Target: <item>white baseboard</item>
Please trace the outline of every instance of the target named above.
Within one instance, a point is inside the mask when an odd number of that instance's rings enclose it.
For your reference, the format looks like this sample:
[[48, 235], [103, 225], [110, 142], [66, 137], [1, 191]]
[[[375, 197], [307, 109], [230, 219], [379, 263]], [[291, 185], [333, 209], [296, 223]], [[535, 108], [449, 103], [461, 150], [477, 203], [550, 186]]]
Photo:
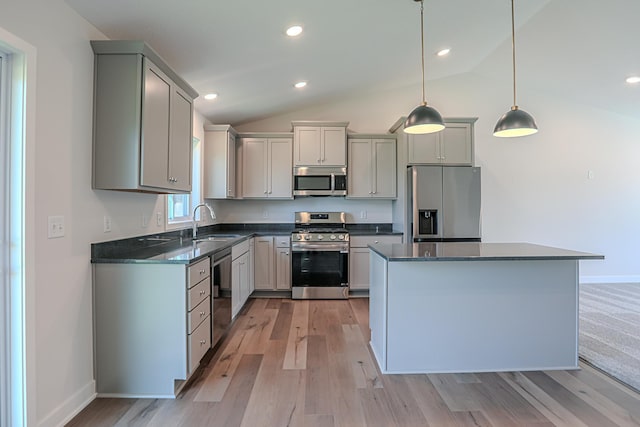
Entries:
[[640, 275], [632, 275], [624, 276], [620, 275], [618, 276], [580, 276], [579, 281], [581, 283], [589, 284], [606, 283], [640, 283]]
[[48, 414], [48, 415], [38, 422], [38, 427], [62, 427], [80, 412], [90, 403], [96, 398], [96, 385], [95, 381], [91, 381], [75, 393], [65, 401]]

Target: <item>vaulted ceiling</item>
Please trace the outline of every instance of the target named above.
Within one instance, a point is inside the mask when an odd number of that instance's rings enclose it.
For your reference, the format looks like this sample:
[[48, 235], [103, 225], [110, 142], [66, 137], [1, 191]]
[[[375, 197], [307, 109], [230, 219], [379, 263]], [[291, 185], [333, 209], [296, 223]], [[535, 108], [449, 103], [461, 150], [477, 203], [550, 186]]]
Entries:
[[[356, 96], [361, 93], [420, 84], [420, 3], [412, 0], [280, 0], [247, 2], [214, 0], [65, 0], [69, 5], [111, 39], [144, 39], [201, 95], [195, 102], [196, 109], [213, 122], [239, 124], [323, 102]], [[627, 76], [640, 73], [640, 54], [636, 46], [640, 36], [640, 3], [636, 0], [516, 0], [516, 37], [519, 85], [544, 90], [582, 102], [624, 114], [640, 115], [639, 87], [632, 87], [624, 81]], [[496, 74], [511, 79], [510, 0], [425, 0], [426, 73], [428, 81], [469, 72]], [[294, 23], [303, 26], [304, 32], [297, 38], [286, 37], [285, 29]], [[444, 47], [452, 48], [449, 56], [439, 57], [434, 53]], [[293, 84], [301, 79], [309, 83], [303, 90], [294, 89]], [[203, 95], [212, 91], [219, 95], [215, 101], [205, 101]]]

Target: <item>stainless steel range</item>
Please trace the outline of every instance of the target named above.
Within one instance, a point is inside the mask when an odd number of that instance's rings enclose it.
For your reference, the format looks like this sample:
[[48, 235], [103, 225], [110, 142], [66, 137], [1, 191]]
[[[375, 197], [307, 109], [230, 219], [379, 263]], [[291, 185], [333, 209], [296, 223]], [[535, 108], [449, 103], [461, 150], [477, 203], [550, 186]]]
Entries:
[[292, 271], [292, 299], [347, 299], [349, 295], [348, 272], [349, 258], [349, 234], [345, 227], [346, 221], [346, 215], [342, 212], [295, 212], [295, 218], [296, 228], [291, 235]]

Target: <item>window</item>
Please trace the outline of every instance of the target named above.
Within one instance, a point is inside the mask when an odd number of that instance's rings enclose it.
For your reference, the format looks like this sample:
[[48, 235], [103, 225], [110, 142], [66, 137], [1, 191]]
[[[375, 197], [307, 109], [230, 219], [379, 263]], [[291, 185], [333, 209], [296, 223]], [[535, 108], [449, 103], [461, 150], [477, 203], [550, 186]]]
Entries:
[[201, 199], [201, 157], [202, 145], [199, 139], [194, 137], [193, 142], [192, 190], [191, 194], [171, 194], [167, 195], [167, 213], [166, 215], [168, 228], [176, 228], [186, 222], [191, 222], [192, 218], [192, 209], [200, 203]]

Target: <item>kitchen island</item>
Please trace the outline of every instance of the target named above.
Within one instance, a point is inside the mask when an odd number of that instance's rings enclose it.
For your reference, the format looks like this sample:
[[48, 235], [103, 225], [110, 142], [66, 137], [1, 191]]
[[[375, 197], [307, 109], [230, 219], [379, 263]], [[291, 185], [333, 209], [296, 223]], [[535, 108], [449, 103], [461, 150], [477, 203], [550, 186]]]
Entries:
[[371, 347], [383, 374], [520, 371], [533, 370], [578, 369], [578, 260], [604, 259], [604, 256], [524, 243], [419, 243], [370, 246], [370, 309]]

